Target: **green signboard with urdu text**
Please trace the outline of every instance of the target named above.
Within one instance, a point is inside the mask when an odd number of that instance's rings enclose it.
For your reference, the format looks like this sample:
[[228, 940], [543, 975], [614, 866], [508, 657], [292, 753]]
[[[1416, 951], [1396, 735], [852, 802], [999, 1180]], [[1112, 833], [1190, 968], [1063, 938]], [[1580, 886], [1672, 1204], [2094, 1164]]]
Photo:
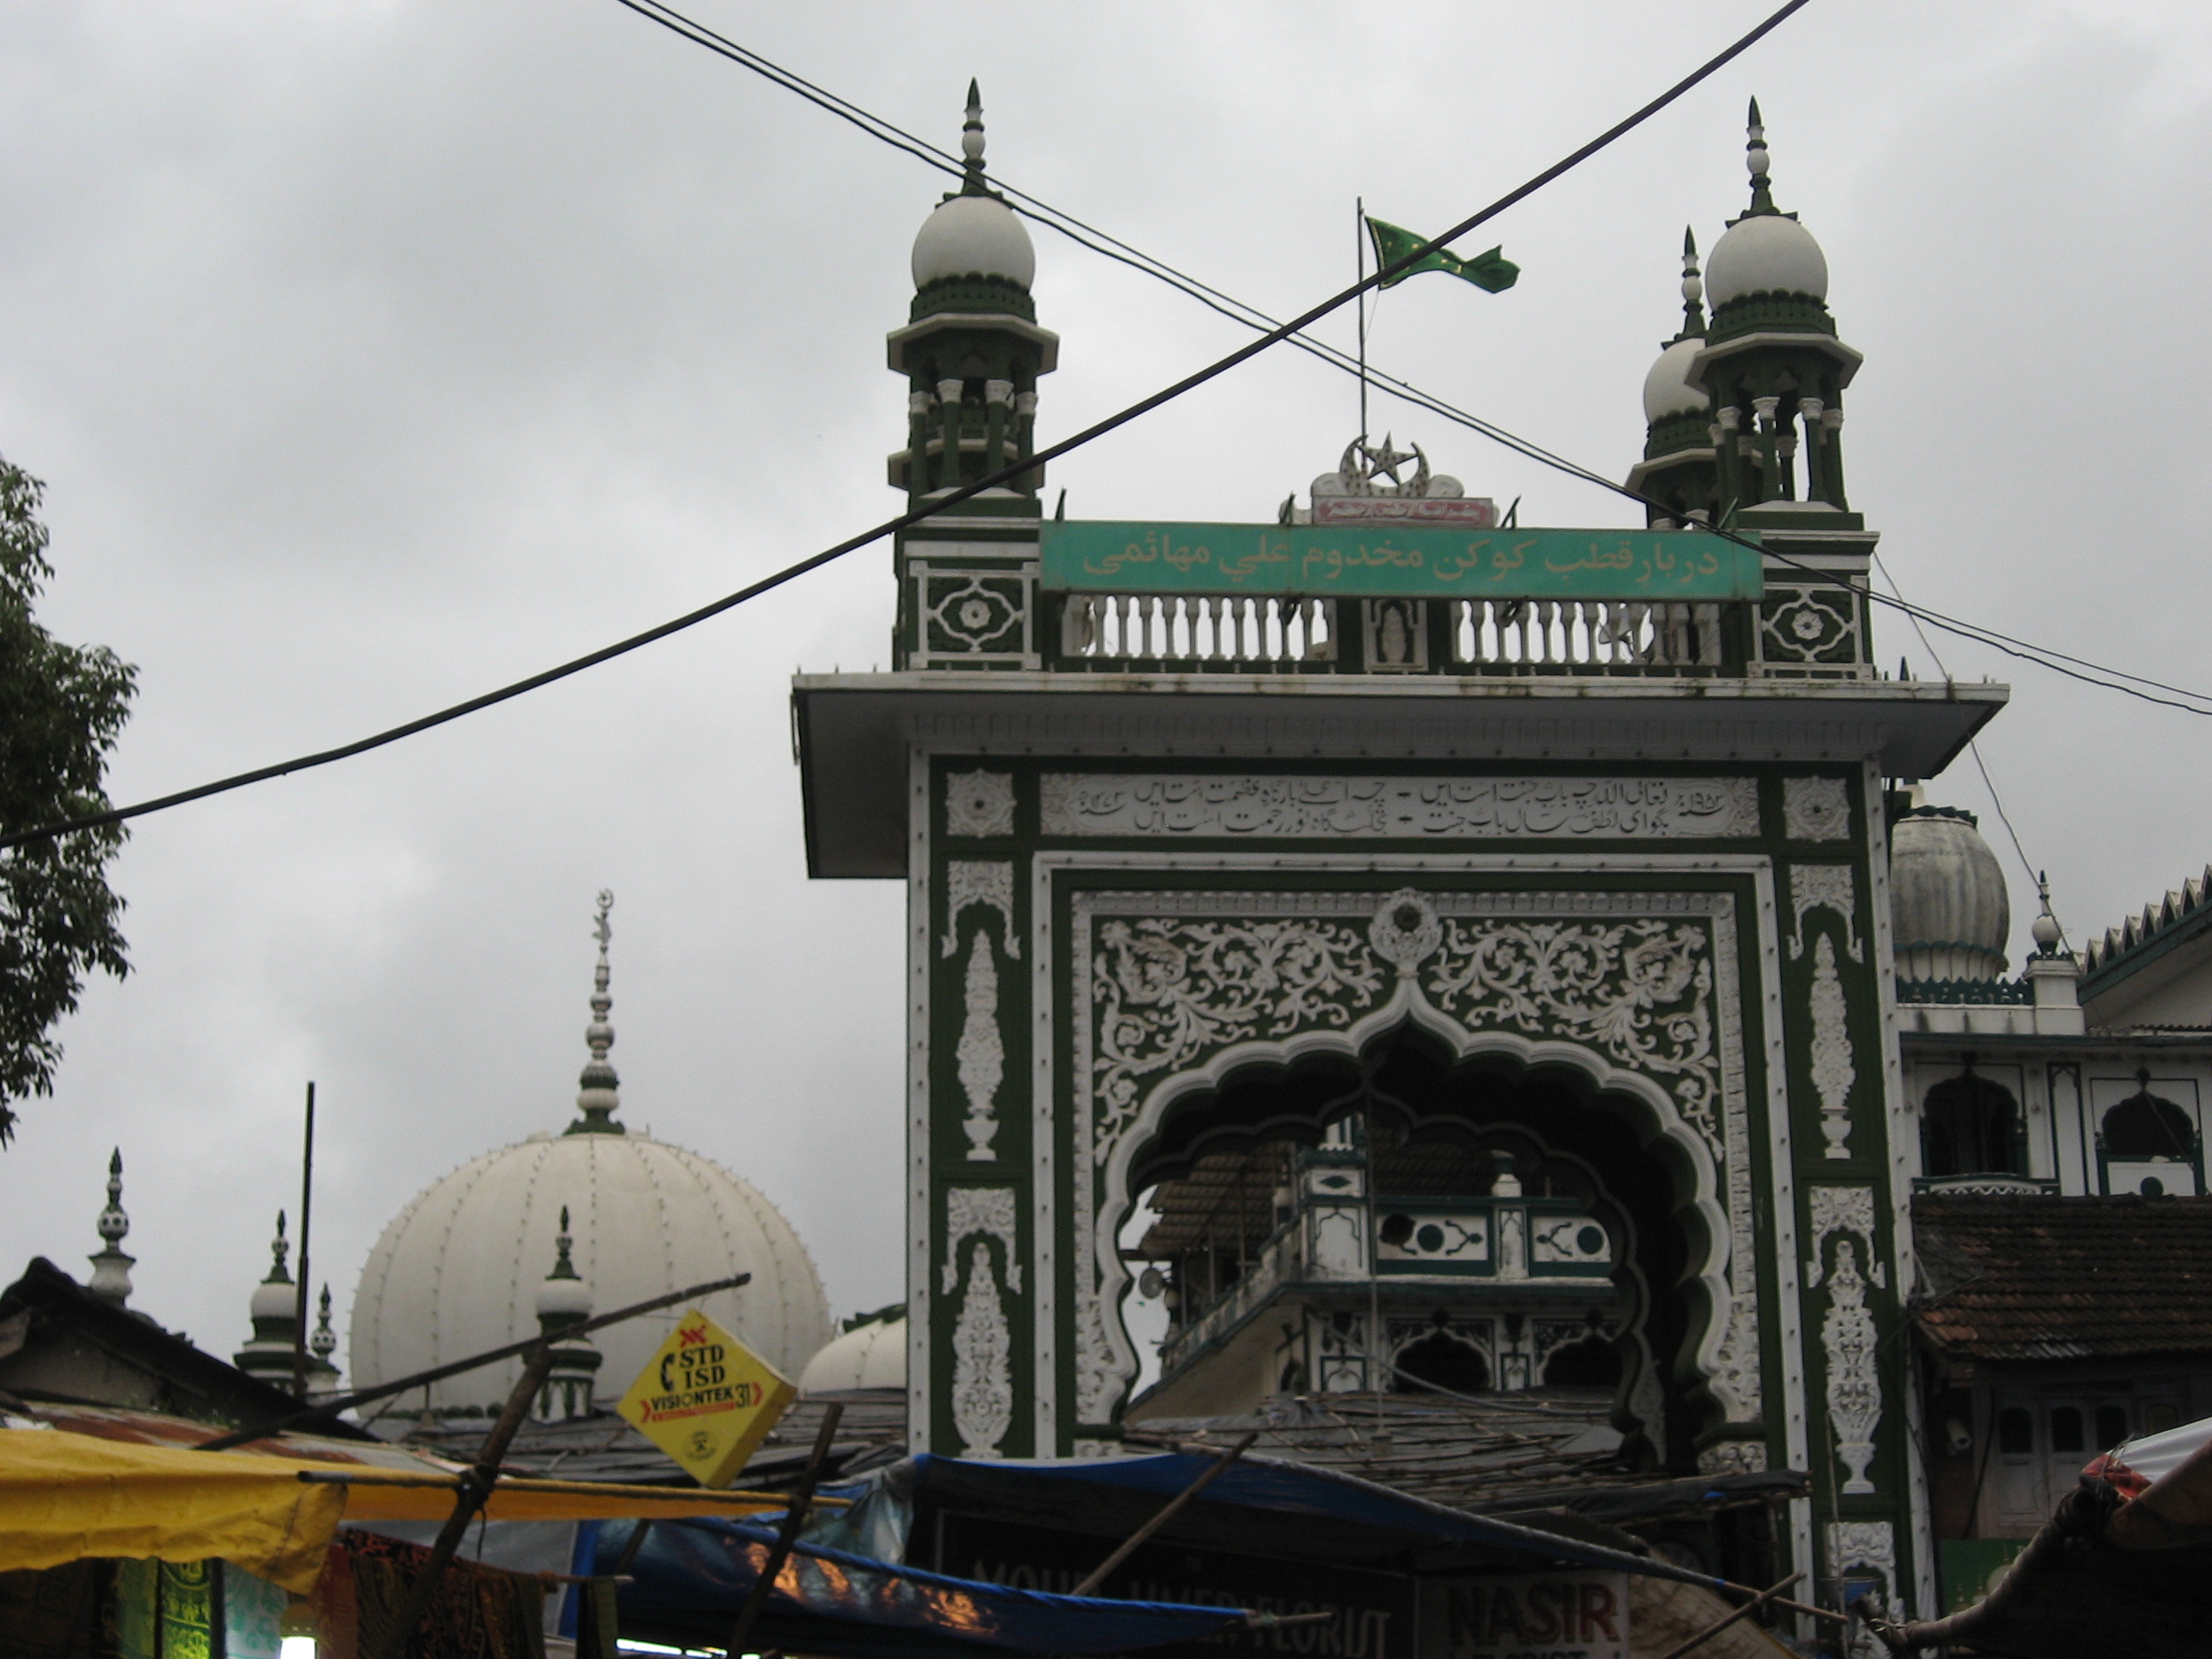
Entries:
[[1133, 593], [1334, 595], [1714, 601], [1758, 599], [1763, 591], [1759, 553], [1707, 532], [1623, 530], [1498, 529], [1376, 524], [1267, 525], [1054, 520], [1042, 524], [1042, 586], [1049, 591]]

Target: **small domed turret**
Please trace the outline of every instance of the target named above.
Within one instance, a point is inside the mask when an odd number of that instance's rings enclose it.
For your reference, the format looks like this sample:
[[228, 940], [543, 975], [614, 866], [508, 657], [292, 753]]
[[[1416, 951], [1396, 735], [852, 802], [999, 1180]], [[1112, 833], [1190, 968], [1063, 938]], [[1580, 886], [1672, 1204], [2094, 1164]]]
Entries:
[[802, 1395], [815, 1395], [877, 1389], [904, 1389], [907, 1380], [906, 1359], [908, 1329], [905, 1305], [896, 1304], [848, 1321], [845, 1330], [814, 1355], [801, 1375], [799, 1386]]
[[1896, 970], [1900, 980], [1996, 981], [2004, 972], [2010, 920], [2008, 896], [2001, 866], [1971, 814], [1953, 807], [1911, 808], [1897, 821], [1891, 832], [1891, 894]]

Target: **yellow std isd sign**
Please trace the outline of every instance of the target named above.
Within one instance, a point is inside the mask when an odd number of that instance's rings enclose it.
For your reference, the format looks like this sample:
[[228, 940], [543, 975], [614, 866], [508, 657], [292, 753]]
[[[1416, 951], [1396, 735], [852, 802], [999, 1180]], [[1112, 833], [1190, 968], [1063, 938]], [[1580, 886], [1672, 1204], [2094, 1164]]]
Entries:
[[728, 1486], [796, 1395], [796, 1386], [696, 1309], [687, 1312], [619, 1402], [619, 1413], [671, 1456], [705, 1488]]

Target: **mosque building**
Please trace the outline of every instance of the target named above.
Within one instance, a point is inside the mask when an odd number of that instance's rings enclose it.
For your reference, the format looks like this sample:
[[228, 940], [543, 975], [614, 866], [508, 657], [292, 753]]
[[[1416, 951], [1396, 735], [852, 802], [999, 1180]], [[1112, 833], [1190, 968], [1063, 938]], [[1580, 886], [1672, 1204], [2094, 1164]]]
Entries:
[[[811, 874], [903, 880], [908, 908], [907, 1431], [913, 1448], [972, 1458], [1082, 1456], [1169, 1424], [1284, 1424], [1333, 1395], [1596, 1400], [1619, 1466], [1717, 1480], [1797, 1471], [1760, 1583], [1802, 1571], [1826, 1598], [1867, 1583], [1895, 1606], [1935, 1607], [1938, 1560], [2002, 1534], [2096, 1444], [2212, 1410], [2212, 1316], [2202, 1275], [2203, 1096], [2212, 1069], [2212, 910], [2201, 884], [2083, 953], [2045, 908], [2016, 978], [2004, 877], [1972, 818], [1922, 794], [2007, 702], [2006, 687], [1890, 677], [1875, 658], [1868, 580], [1877, 538], [1845, 487], [1844, 402], [1863, 359], [1838, 333], [1822, 248], [1778, 197], [1756, 104], [1746, 144], [1751, 198], [1704, 261], [1685, 239], [1682, 323], [1645, 376], [1641, 530], [1501, 526], [1490, 501], [1363, 433], [1299, 501], [1236, 524], [1046, 519], [1034, 434], [1060, 337], [1039, 324], [1029, 234], [984, 173], [981, 113], [971, 89], [963, 178], [915, 239], [911, 313], [887, 345], [908, 417], [887, 477], [917, 507], [1011, 467], [1020, 471], [899, 533], [890, 670], [793, 680]], [[2087, 1286], [2101, 1297], [2163, 1297], [2172, 1319], [2083, 1321]]]
[[[1924, 793], [2008, 698], [2006, 687], [1891, 678], [1875, 657], [1868, 579], [1877, 538], [1845, 488], [1844, 398], [1863, 360], [1838, 334], [1822, 248], [1776, 198], [1764, 126], [1752, 106], [1747, 210], [1681, 265], [1682, 321], [1645, 375], [1641, 529], [1521, 526], [1410, 450], [1359, 434], [1305, 495], [1238, 524], [1046, 519], [1036, 420], [1060, 340], [1039, 323], [1030, 236], [985, 175], [982, 113], [971, 88], [962, 179], [914, 240], [912, 309], [887, 342], [907, 420], [886, 476], [917, 507], [1010, 468], [1012, 476], [900, 533], [891, 668], [793, 681], [811, 875], [902, 880], [907, 901], [906, 1302], [833, 1326], [813, 1262], [784, 1217], [738, 1175], [619, 1121], [605, 894], [577, 1117], [442, 1175], [400, 1210], [369, 1253], [352, 1306], [344, 1386], [362, 1389], [535, 1335], [557, 1339], [536, 1416], [553, 1433], [601, 1419], [682, 1310], [567, 1335], [598, 1310], [747, 1272], [705, 1308], [815, 1398], [873, 1401], [905, 1448], [979, 1460], [1092, 1456], [1174, 1430], [1336, 1422], [1352, 1401], [1487, 1401], [1571, 1419], [1617, 1480], [1749, 1482], [1780, 1504], [1768, 1532], [1702, 1565], [1769, 1583], [1801, 1571], [1828, 1601], [1857, 1584], [1923, 1614], [2030, 1532], [2095, 1449], [2212, 1412], [2212, 1211], [2203, 1156], [2212, 1073], [2212, 872], [2080, 950], [2039, 892], [2031, 953], [2013, 974], [2011, 894], [1975, 818]], [[41, 1261], [0, 1299], [0, 1389], [101, 1388], [72, 1331], [118, 1329], [147, 1351], [131, 1398], [270, 1401], [291, 1387], [300, 1304], [282, 1217], [234, 1369], [131, 1317], [118, 1153], [88, 1287]], [[392, 1400], [379, 1433], [481, 1434], [520, 1375], [510, 1360]], [[338, 1389], [328, 1289], [309, 1342], [311, 1395]]]

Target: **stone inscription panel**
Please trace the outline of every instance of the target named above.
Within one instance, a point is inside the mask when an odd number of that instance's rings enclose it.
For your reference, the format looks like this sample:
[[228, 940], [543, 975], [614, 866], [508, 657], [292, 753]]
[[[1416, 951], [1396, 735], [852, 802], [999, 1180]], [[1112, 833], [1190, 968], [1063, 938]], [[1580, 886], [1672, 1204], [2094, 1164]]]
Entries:
[[1042, 830], [1047, 836], [1188, 838], [1382, 838], [1425, 841], [1470, 837], [1537, 837], [1571, 841], [1746, 837], [1759, 834], [1757, 785], [1752, 778], [1563, 777], [1479, 778], [1136, 774], [1046, 774], [1041, 782]]

